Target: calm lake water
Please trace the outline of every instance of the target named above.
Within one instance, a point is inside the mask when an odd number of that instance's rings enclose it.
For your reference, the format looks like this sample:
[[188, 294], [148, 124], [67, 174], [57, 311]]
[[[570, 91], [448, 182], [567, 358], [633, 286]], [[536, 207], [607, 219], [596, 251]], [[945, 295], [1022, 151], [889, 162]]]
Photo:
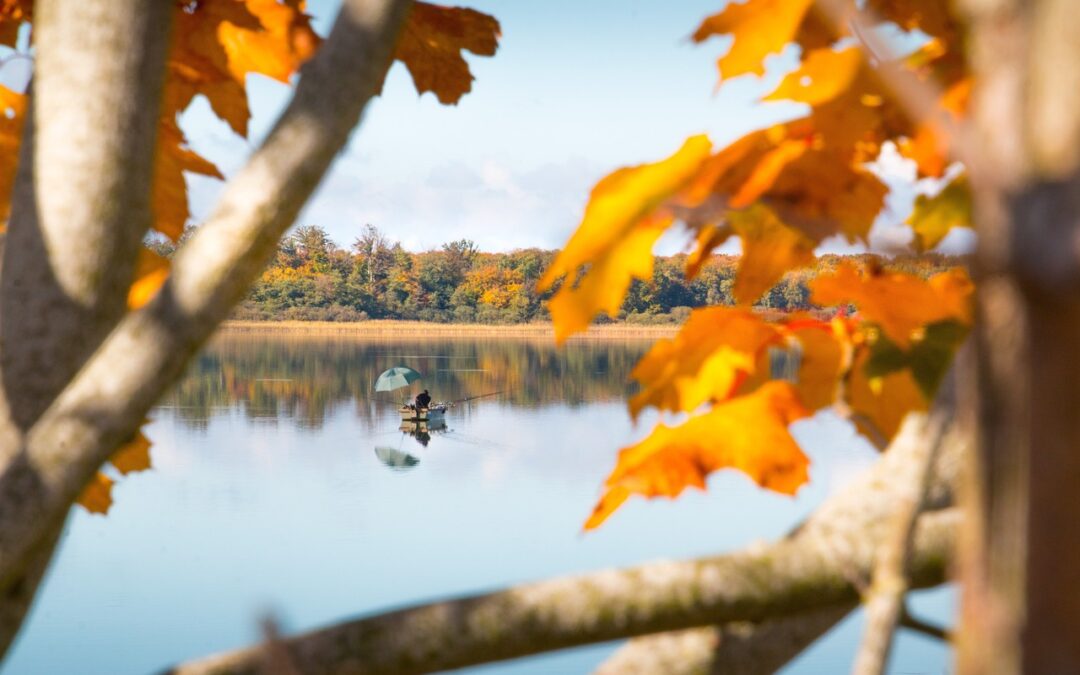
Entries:
[[[648, 433], [655, 416], [632, 427], [625, 409], [628, 373], [649, 343], [634, 341], [581, 341], [557, 351], [547, 340], [376, 340], [221, 337], [194, 362], [186, 378], [150, 415], [154, 470], [122, 479], [114, 490], [115, 505], [107, 518], [75, 511], [30, 620], [1, 672], [5, 675], [51, 673], [153, 673], [168, 664], [258, 640], [260, 617], [271, 613], [285, 632], [304, 630], [359, 614], [536, 579], [652, 560], [713, 554], [782, 535], [826, 496], [873, 462], [875, 454], [843, 421], [823, 415], [796, 424], [795, 433], [813, 460], [812, 481], [795, 499], [760, 491], [739, 473], [724, 472], [711, 478], [708, 493], [691, 491], [675, 502], [632, 500], [595, 533], [581, 535], [581, 526], [620, 447]], [[394, 394], [373, 394], [372, 383], [381, 370], [402, 363], [424, 372], [423, 385], [442, 401], [502, 391], [451, 410], [445, 429], [420, 438], [399, 431]], [[790, 674], [847, 672], [861, 631], [861, 616], [853, 615], [783, 671]], [[479, 674], [587, 673], [619, 645], [603, 645], [461, 671]], [[889, 672], [900, 674], [949, 672], [949, 653], [939, 643], [903, 633]], [[940, 590], [915, 595], [914, 610], [941, 622], [952, 619], [954, 594]]]

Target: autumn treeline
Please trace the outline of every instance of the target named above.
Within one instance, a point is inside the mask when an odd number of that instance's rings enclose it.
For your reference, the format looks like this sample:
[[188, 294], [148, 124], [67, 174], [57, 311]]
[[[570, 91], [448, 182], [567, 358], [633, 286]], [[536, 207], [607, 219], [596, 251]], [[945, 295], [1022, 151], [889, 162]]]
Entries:
[[[340, 248], [320, 226], [301, 226], [283, 240], [275, 258], [232, 317], [237, 319], [266, 320], [359, 321], [370, 319], [389, 319], [468, 323], [505, 324], [548, 320], [545, 302], [556, 289], [540, 294], [535, 291], [537, 281], [558, 251], [530, 248], [504, 253], [485, 253], [469, 240], [452, 241], [427, 252], [413, 254], [369, 224], [348, 250]], [[631, 323], [680, 323], [694, 307], [734, 304], [732, 293], [738, 257], [715, 255], [692, 282], [684, 279], [685, 255], [657, 257], [651, 282], [634, 281], [617, 319]], [[760, 308], [786, 311], [810, 309], [808, 283], [811, 278], [834, 269], [844, 257], [827, 254], [819, 258], [816, 267], [790, 272], [757, 303]], [[932, 256], [877, 259], [872, 256], [856, 256], [867, 261], [873, 258], [885, 267], [927, 276], [957, 263], [952, 257]]]

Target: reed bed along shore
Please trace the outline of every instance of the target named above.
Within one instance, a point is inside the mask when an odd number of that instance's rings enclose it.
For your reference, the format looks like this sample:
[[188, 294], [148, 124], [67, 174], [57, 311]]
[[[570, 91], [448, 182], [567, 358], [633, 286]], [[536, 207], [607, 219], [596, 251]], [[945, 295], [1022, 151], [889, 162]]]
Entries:
[[[224, 322], [219, 330], [220, 335], [257, 335], [368, 338], [402, 337], [417, 338], [429, 337], [440, 338], [465, 337], [523, 337], [555, 339], [551, 323], [510, 324], [506, 325], [435, 323], [416, 321], [370, 320], [359, 322], [275, 321], [243, 321], [233, 320]], [[678, 331], [679, 326], [675, 324], [654, 325], [618, 324], [593, 325], [587, 332], [570, 339], [613, 339], [652, 338], [672, 336]]]

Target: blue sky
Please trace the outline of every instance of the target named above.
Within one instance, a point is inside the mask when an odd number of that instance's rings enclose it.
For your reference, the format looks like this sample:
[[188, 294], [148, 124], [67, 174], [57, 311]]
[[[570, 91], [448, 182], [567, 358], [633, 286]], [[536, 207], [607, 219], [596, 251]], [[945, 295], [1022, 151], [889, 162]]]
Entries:
[[[560, 248], [578, 223], [591, 185], [618, 166], [654, 161], [672, 153], [687, 136], [704, 132], [721, 145], [752, 129], [792, 116], [799, 108], [788, 104], [761, 104], [754, 102], [793, 60], [777, 57], [765, 84], [748, 78], [727, 83], [717, 92], [715, 58], [727, 48], [721, 39], [695, 47], [687, 38], [703, 17], [722, 7], [724, 0], [611, 0], [528, 2], [478, 0], [464, 4], [497, 16], [502, 26], [501, 46], [495, 58], [467, 56], [477, 81], [458, 106], [441, 106], [430, 93], [419, 98], [405, 69], [395, 64], [382, 96], [374, 101], [357, 133], [301, 216], [299, 223], [323, 225], [342, 246], [350, 244], [368, 222], [413, 250], [424, 250], [453, 239], [470, 238], [486, 251], [529, 247]], [[217, 163], [227, 175], [234, 172], [275, 119], [291, 90], [257, 75], [247, 81], [253, 104], [252, 141], [241, 139], [213, 117], [205, 103], [197, 100], [182, 120], [195, 149]], [[221, 183], [196, 177], [190, 180], [193, 212], [199, 217], [209, 212]], [[325, 33], [340, 2], [333, 0], [314, 0], [308, 4], [319, 31]], [[883, 218], [883, 225], [903, 219], [907, 194]], [[680, 247], [680, 237], [661, 242], [666, 253]], [[894, 229], [882, 241], [904, 237]]]

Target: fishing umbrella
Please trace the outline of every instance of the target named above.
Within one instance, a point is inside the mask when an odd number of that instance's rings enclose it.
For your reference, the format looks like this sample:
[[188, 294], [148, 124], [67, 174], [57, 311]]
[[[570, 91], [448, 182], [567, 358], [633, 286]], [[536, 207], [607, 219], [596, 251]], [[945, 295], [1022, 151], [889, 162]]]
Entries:
[[420, 373], [410, 368], [402, 366], [398, 366], [389, 369], [380, 374], [375, 383], [375, 391], [392, 391], [406, 386], [422, 378]]
[[411, 469], [417, 465], [420, 461], [417, 457], [398, 449], [390, 447], [375, 447], [375, 454], [382, 463], [393, 470], [400, 471]]

